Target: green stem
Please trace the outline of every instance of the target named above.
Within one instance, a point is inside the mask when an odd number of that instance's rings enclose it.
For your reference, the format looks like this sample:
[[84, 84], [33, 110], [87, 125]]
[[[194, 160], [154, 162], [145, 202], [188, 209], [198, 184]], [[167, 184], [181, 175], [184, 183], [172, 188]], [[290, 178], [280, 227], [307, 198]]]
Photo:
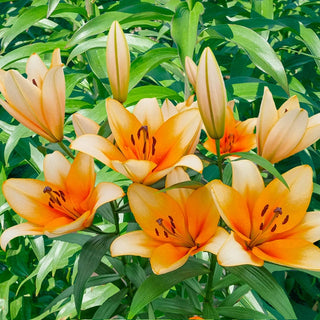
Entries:
[[219, 170], [220, 176], [221, 181], [223, 177], [222, 163], [223, 159], [221, 156], [220, 149], [220, 140], [215, 140], [216, 145], [217, 159], [217, 163]]
[[111, 201], [113, 202], [110, 202], [112, 209], [114, 219], [116, 230], [116, 234], [119, 235], [120, 233], [119, 221], [119, 217], [117, 211], [117, 203], [115, 201]]
[[206, 291], [205, 301], [211, 303], [212, 297], [212, 290], [213, 279], [216, 262], [216, 256], [212, 254], [209, 255], [211, 255], [210, 262], [210, 272], [208, 278], [207, 284]]
[[63, 152], [64, 150], [66, 154], [73, 159], [75, 158], [70, 149], [61, 141], [59, 142], [57, 142], [59, 146], [63, 149]]

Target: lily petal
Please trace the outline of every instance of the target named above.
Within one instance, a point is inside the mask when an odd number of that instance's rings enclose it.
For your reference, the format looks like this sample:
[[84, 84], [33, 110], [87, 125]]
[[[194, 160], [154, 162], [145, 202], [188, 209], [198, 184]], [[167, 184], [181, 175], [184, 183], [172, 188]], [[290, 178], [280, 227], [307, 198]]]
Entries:
[[220, 250], [222, 246], [229, 237], [229, 233], [223, 228], [222, 227], [218, 227], [214, 235], [205, 245], [198, 249], [201, 249], [201, 251], [206, 251], [210, 252], [214, 254], [217, 254], [219, 250]]
[[231, 233], [226, 241], [225, 241], [217, 255], [217, 260], [220, 265], [225, 266], [234, 266], [248, 264], [258, 266], [262, 266], [264, 263], [263, 259], [258, 257], [249, 250], [247, 250], [237, 241], [235, 237], [236, 237], [234, 233]]
[[215, 180], [210, 184], [211, 191], [218, 210], [221, 216], [227, 225], [235, 231], [245, 240], [250, 241], [251, 225], [251, 219], [249, 211], [247, 205], [246, 199], [242, 197], [240, 193], [234, 189], [224, 184], [221, 181]]
[[46, 186], [48, 186], [48, 182], [31, 179], [9, 179], [4, 182], [3, 187], [3, 193], [9, 204], [12, 209], [25, 219], [34, 224], [42, 226], [46, 224], [47, 222], [55, 219], [63, 215], [63, 214], [60, 215], [58, 211], [50, 208], [48, 204], [49, 200], [48, 194], [45, 194], [43, 191]]
[[261, 156], [268, 160], [272, 163], [276, 163], [285, 158], [294, 149], [297, 144], [297, 142], [301, 140], [306, 130], [308, 122], [308, 115], [306, 111], [301, 109], [295, 109], [288, 112], [277, 122], [269, 133], [268, 137], [265, 141], [261, 154]]
[[115, 160], [111, 161], [112, 168], [117, 171], [128, 177], [130, 179], [135, 182], [144, 183], [144, 180], [156, 166], [156, 164], [151, 161], [145, 160], [139, 160], [131, 159], [124, 162], [122, 162]]
[[[277, 179], [274, 179], [264, 190], [256, 201], [253, 214], [253, 229], [256, 233], [260, 232], [259, 228], [261, 224], [267, 225], [275, 215], [275, 210], [281, 211], [280, 213], [273, 223], [276, 229], [271, 232], [264, 232], [266, 237], [270, 236], [270, 235], [284, 232], [298, 225], [304, 217], [310, 201], [313, 187], [312, 182], [312, 168], [306, 165], [293, 168], [284, 174], [283, 177], [286, 181], [289, 187], [289, 189], [284, 186], [284, 184]], [[264, 211], [263, 216], [261, 213]]]
[[252, 250], [255, 255], [264, 260], [267, 261], [287, 266], [297, 268], [307, 269], [309, 270], [320, 271], [320, 250], [318, 247], [307, 241], [302, 239], [281, 239], [273, 241], [262, 243], [259, 247], [254, 247]]
[[112, 256], [131, 255], [137, 255], [143, 257], [151, 257], [153, 250], [161, 244], [161, 242], [157, 241], [142, 231], [140, 229], [139, 231], [135, 231], [127, 233], [115, 239], [111, 245], [110, 250]]
[[124, 161], [126, 160], [122, 153], [109, 141], [103, 137], [98, 135], [90, 134], [86, 134], [77, 138], [71, 143], [70, 148], [77, 150], [92, 156], [108, 166], [111, 167], [111, 160], [115, 160]]
[[65, 184], [68, 174], [70, 170], [71, 166], [70, 162], [58, 151], [56, 151], [51, 154], [46, 155], [43, 165], [44, 171], [45, 180], [48, 182], [61, 187], [65, 190], [66, 188]]
[[106, 182], [102, 182], [97, 185], [93, 191], [93, 192], [90, 197], [90, 202], [89, 207], [90, 207], [94, 208], [92, 210], [94, 213], [97, 209], [99, 207], [105, 203], [109, 202], [122, 197], [125, 195], [123, 191], [120, 187], [113, 183]]
[[156, 98], [146, 98], [140, 100], [135, 107], [133, 111], [133, 113], [141, 123], [144, 126], [148, 126], [148, 129], [151, 135], [155, 135], [154, 134], [160, 127], [163, 123], [164, 122], [161, 110], [159, 106]]
[[74, 113], [72, 116], [72, 121], [76, 135], [79, 136], [85, 134], [98, 134], [100, 127], [96, 122], [84, 116], [79, 113]]
[[43, 233], [43, 227], [40, 226], [35, 224], [26, 222], [27, 223], [22, 223], [14, 226], [7, 229], [1, 234], [0, 241], [1, 247], [4, 252], [6, 249], [7, 244], [13, 239], [19, 236], [32, 235], [42, 235]]
[[[244, 199], [246, 199], [249, 212], [252, 212], [255, 204], [255, 202], [258, 197], [264, 189], [264, 183], [260, 173], [256, 165], [250, 161], [246, 160], [242, 160], [238, 161], [232, 161], [232, 187], [240, 193]], [[253, 217], [251, 217], [252, 222]]]
[[39, 56], [35, 53], [30, 56], [31, 57], [27, 60], [26, 67], [26, 72], [28, 76], [28, 80], [31, 82], [35, 82], [35, 83], [41, 90], [42, 86], [44, 77], [48, 70], [46, 66]]
[[163, 117], [164, 121], [166, 121], [170, 118], [178, 113], [177, 109], [170, 100], [166, 99], [165, 100], [161, 108], [161, 110]]
[[275, 124], [278, 120], [278, 112], [275, 105], [272, 95], [269, 89], [265, 86], [263, 97], [261, 103], [259, 115], [257, 121], [257, 130], [256, 128], [257, 136], [257, 142], [258, 154], [261, 154], [262, 150], [264, 150], [264, 146], [267, 138], [271, 130]]
[[169, 243], [167, 243], [157, 247], [152, 253], [150, 260], [151, 265], [152, 269], [155, 274], [163, 274], [177, 269], [186, 263], [189, 257], [189, 249], [184, 247], [176, 247]]
[[285, 115], [288, 111], [296, 109], [299, 109], [300, 107], [299, 101], [296, 95], [294, 95], [284, 102], [280, 108], [278, 110], [278, 115], [279, 119]]

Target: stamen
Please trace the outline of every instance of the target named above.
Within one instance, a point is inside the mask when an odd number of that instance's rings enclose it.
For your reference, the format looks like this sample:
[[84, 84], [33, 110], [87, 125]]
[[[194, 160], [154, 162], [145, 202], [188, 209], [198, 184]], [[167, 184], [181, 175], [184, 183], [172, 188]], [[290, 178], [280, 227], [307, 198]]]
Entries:
[[61, 203], [57, 197], [55, 199], [58, 205], [61, 206]]
[[168, 216], [168, 217], [172, 222], [173, 220], [172, 216]]
[[142, 153], [143, 152], [144, 155], [146, 152], [146, 141], [144, 141], [143, 149]]
[[175, 234], [176, 233], [175, 229], [176, 228], [172, 226], [171, 229], [172, 233]]
[[261, 217], [263, 217], [268, 209], [269, 207], [268, 203], [267, 206], [266, 204], [261, 213]]
[[135, 142], [133, 134], [131, 134], [131, 141], [134, 146], [135, 144]]
[[283, 221], [282, 223], [283, 225], [287, 223], [289, 219], [289, 215], [287, 215]]
[[157, 236], [159, 236], [159, 232], [157, 228], [155, 228], [155, 232]]
[[170, 222], [173, 228], [177, 228], [176, 227], [174, 223], [172, 219]]
[[156, 141], [155, 137], [152, 137], [152, 155], [156, 154], [155, 153], [155, 149]]
[[138, 139], [140, 139], [141, 131], [144, 131], [146, 135], [146, 138], [149, 139], [148, 126], [141, 126], [138, 131], [137, 134]]
[[282, 208], [280, 207], [276, 207], [273, 211], [276, 215], [277, 216], [282, 215]]
[[276, 224], [272, 227], [271, 232], [274, 232], [276, 230], [277, 226]]
[[163, 221], [163, 220], [164, 219], [160, 218], [155, 221], [161, 226]]
[[54, 208], [54, 207], [51, 203], [50, 201], [48, 204], [53, 210]]
[[284, 113], [288, 112], [288, 110], [289, 109], [285, 108]]
[[264, 224], [262, 223], [261, 222], [259, 229], [262, 230], [263, 230], [263, 228]]
[[60, 197], [60, 193], [54, 190], [53, 192]]
[[167, 239], [169, 237], [168, 233], [164, 230], [164, 234]]
[[51, 203], [56, 203], [56, 202], [55, 198], [51, 197], [50, 197], [49, 201], [53, 202]]
[[65, 195], [63, 191], [59, 190], [61, 198], [64, 202], [66, 202]]

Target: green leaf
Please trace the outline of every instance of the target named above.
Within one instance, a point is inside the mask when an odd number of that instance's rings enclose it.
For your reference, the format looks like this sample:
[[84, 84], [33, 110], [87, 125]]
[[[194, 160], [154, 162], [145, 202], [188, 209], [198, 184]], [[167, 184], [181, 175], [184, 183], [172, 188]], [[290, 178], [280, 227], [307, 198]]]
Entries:
[[31, 7], [24, 11], [15, 21], [13, 25], [8, 28], [2, 38], [1, 44], [2, 50], [4, 50], [14, 38], [24, 31], [32, 26], [37, 22], [46, 17], [47, 9], [48, 8], [45, 4], [41, 6], [35, 7]]
[[160, 298], [154, 301], [153, 304], [155, 310], [158, 310], [166, 314], [171, 314], [184, 315], [186, 319], [187, 318], [192, 315], [199, 314], [201, 314], [201, 310], [199, 310], [192, 305], [191, 305], [189, 300], [188, 299], [184, 299], [178, 296], [176, 297], [163, 299], [165, 298]]
[[[258, 311], [246, 308], [234, 306], [230, 307], [217, 307], [216, 309], [219, 314], [225, 317], [236, 319], [275, 319], [273, 316], [259, 312]], [[294, 318], [289, 318], [292, 319]]]
[[78, 314], [80, 312], [82, 301], [83, 295], [85, 288], [86, 283], [89, 278], [98, 266], [103, 256], [106, 252], [110, 245], [110, 243], [113, 239], [115, 235], [106, 234], [98, 235], [92, 238], [84, 244], [80, 254], [79, 261], [78, 272], [75, 280], [74, 287], [75, 306]]
[[174, 48], [157, 48], [151, 50], [144, 54], [140, 56], [132, 62], [130, 70], [130, 74], [129, 89], [130, 90], [137, 85], [142, 78], [151, 70], [163, 62], [173, 59], [177, 57], [177, 50]]
[[140, 100], [143, 98], [151, 98], [155, 97], [159, 99], [163, 99], [167, 98], [171, 100], [175, 100], [179, 102], [183, 102], [183, 98], [175, 91], [169, 88], [159, 86], [155, 85], [148, 85], [146, 86], [136, 87], [130, 91], [125, 102], [125, 106], [130, 106], [135, 104]]
[[171, 35], [177, 46], [181, 62], [184, 67], [186, 56], [193, 57], [193, 53], [197, 38], [198, 24], [200, 15], [204, 13], [204, 7], [200, 2], [196, 2], [192, 10], [189, 7], [187, 2], [181, 2], [176, 9], [172, 22], [171, 31]]
[[247, 283], [253, 289], [266, 301], [280, 313], [282, 314], [285, 319], [297, 319], [293, 309], [287, 296], [285, 292], [281, 287], [276, 281], [271, 274], [266, 268], [262, 267], [258, 267], [247, 265], [232, 267], [228, 267], [227, 270], [234, 274]]
[[48, 0], [48, 8], [46, 17], [48, 18], [56, 8], [59, 3], [60, 0]]
[[234, 152], [236, 153], [224, 154], [223, 157], [224, 157], [232, 155], [236, 155], [241, 157], [242, 158], [249, 160], [255, 163], [261, 167], [265, 169], [277, 178], [289, 189], [289, 187], [287, 183], [280, 173], [279, 172], [269, 161], [258, 155], [253, 153], [243, 152]]
[[205, 274], [209, 272], [209, 269], [204, 266], [200, 263], [196, 261], [189, 261], [185, 265], [178, 269], [169, 273], [161, 275], [152, 275], [145, 281], [142, 284], [138, 289], [132, 301], [131, 307], [129, 313], [128, 318], [132, 319], [140, 310], [159, 296], [164, 292], [168, 290], [175, 285], [184, 280], [192, 277]]
[[264, 72], [270, 75], [273, 79], [277, 81], [286, 92], [289, 93], [288, 83], [285, 71], [283, 66], [276, 53], [266, 40], [254, 31], [248, 28], [238, 25], [224, 24], [226, 25], [219, 25], [206, 29], [205, 32], [210, 36], [216, 38], [221, 38], [230, 41], [244, 50], [255, 65]]

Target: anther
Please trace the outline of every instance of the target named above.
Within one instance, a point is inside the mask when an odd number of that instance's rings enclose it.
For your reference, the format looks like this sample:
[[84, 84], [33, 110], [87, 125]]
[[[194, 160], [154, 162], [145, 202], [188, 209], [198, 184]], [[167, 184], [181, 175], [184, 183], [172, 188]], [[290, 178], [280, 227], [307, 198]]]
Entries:
[[147, 140], [149, 138], [148, 127], [149, 126], [141, 126], [138, 131], [137, 134], [138, 139], [140, 139], [141, 131], [145, 131], [146, 136]]
[[56, 203], [56, 202], [55, 198], [51, 197], [50, 197], [49, 201], [53, 202], [51, 203]]
[[168, 233], [164, 230], [164, 234], [167, 239], [169, 237]]
[[274, 232], [276, 230], [277, 226], [276, 224], [272, 227], [271, 232]]
[[35, 79], [32, 79], [32, 83], [36, 86], [38, 87], [37, 83]]
[[172, 225], [171, 230], [173, 234], [177, 233], [175, 231], [175, 229]]
[[133, 134], [131, 134], [131, 141], [134, 146], [135, 144], [135, 142]]
[[172, 227], [175, 228], [177, 227], [175, 225], [172, 219], [170, 222]]
[[61, 203], [57, 197], [55, 199], [59, 206], [61, 206]]
[[43, 193], [48, 193], [52, 191], [52, 188], [48, 186], [47, 186], [43, 189]]
[[259, 229], [262, 230], [263, 230], [263, 228], [264, 224], [262, 223], [261, 222]]
[[53, 191], [54, 193], [60, 197], [60, 193], [56, 191]]
[[289, 109], [285, 108], [284, 113], [288, 112], [288, 110]]
[[146, 152], [146, 141], [144, 141], [143, 149], [142, 153], [143, 152], [144, 155]]
[[51, 208], [54, 208], [52, 204], [51, 203], [50, 201], [49, 203], [48, 203]]
[[263, 217], [268, 209], [269, 207], [268, 203], [267, 206], [266, 204], [261, 213], [261, 217]]
[[283, 225], [287, 223], [289, 219], [289, 215], [286, 215], [286, 216], [282, 223]]
[[159, 232], [157, 228], [155, 228], [155, 232], [157, 236], [159, 236]]
[[172, 222], [173, 220], [172, 216], [168, 216], [168, 217]]
[[156, 141], [155, 137], [152, 137], [152, 155], [156, 154], [155, 153], [155, 149]]
[[163, 220], [164, 219], [160, 218], [155, 221], [161, 226], [163, 221]]

